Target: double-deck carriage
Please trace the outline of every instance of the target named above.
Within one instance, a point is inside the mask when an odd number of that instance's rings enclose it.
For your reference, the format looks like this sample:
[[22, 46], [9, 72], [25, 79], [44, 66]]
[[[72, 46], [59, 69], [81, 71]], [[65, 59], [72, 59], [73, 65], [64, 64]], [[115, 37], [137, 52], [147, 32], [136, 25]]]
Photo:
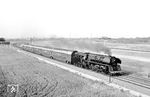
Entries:
[[71, 63], [71, 56], [72, 52], [70, 51], [63, 51], [58, 49], [46, 48], [34, 46], [28, 45], [22, 45], [22, 48], [27, 51], [31, 51], [30, 52], [38, 54], [49, 58], [57, 60], [68, 63]]

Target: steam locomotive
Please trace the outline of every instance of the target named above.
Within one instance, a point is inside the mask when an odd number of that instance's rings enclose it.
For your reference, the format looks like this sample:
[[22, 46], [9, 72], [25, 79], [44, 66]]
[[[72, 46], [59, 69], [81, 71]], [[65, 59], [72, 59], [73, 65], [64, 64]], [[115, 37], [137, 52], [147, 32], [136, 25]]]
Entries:
[[90, 53], [84, 52], [74, 51], [62, 49], [54, 48], [46, 48], [32, 45], [28, 45], [23, 44], [19, 45], [18, 46], [18, 47], [24, 50], [37, 54], [53, 59], [68, 63], [69, 64], [71, 64], [79, 67], [88, 69], [98, 72], [102, 72], [106, 74], [119, 74], [121, 71], [121, 66], [120, 68], [121, 61], [120, 59], [113, 56], [103, 55]]

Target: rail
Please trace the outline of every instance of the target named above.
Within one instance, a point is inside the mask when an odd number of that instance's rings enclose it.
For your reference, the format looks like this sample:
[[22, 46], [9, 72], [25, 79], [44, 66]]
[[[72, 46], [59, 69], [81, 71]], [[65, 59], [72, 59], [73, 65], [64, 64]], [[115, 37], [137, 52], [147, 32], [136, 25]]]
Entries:
[[136, 85], [142, 87], [149, 89], [150, 89], [150, 80], [148, 79], [146, 79], [134, 76], [128, 75], [129, 76], [115, 77], [113, 78], [119, 80], [126, 82]]

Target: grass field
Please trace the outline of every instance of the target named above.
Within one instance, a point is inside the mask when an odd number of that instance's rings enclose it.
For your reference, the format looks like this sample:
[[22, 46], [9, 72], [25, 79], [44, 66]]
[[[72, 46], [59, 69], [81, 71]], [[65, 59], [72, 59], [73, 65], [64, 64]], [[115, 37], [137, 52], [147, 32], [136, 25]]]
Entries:
[[108, 44], [106, 40], [105, 45], [110, 48], [115, 48], [126, 49], [133, 50], [146, 51], [150, 51], [150, 44], [133, 44], [127, 43], [129, 44], [123, 43], [112, 43], [108, 42]]
[[9, 93], [7, 93], [6, 88], [8, 84], [17, 84], [19, 85], [19, 89], [18, 96], [21, 97], [134, 97], [126, 92], [125, 92], [117, 90], [106, 85], [104, 83], [92, 81], [79, 76], [62, 69], [53, 66], [40, 61], [32, 57], [27, 56], [22, 53], [20, 53], [9, 47], [0, 46], [0, 81], [1, 85], [0, 90], [0, 97], [15, 97]]
[[111, 51], [113, 56], [113, 54], [116, 55], [121, 55], [130, 56], [137, 57], [138, 59], [138, 57], [142, 59], [142, 58], [145, 59], [143, 58], [148, 59], [150, 60], [150, 52], [142, 52], [136, 51], [124, 50], [112, 49]]

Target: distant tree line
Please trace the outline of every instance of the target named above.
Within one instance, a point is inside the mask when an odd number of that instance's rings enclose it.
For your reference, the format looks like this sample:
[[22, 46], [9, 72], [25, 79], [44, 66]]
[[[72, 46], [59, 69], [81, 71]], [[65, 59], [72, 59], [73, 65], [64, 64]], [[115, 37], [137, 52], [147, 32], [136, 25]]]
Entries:
[[0, 38], [0, 41], [5, 41], [5, 38]]
[[132, 44], [137, 43], [150, 43], [150, 37], [145, 38], [141, 38], [138, 37], [134, 38], [100, 38], [100, 40], [104, 39], [109, 41], [107, 42], [120, 43], [134, 43]]
[[113, 38], [105, 37], [105, 36], [98, 39], [102, 40], [100, 39], [105, 40], [111, 40]]

